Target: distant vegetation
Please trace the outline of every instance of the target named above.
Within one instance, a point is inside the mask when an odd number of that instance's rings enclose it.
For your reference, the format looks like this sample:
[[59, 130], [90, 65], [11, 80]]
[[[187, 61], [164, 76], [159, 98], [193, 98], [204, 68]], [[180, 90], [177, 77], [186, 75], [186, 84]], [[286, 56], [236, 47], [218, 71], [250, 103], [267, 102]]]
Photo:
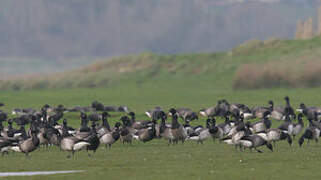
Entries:
[[227, 52], [203, 54], [160, 55], [149, 53], [144, 53], [137, 55], [118, 57], [100, 61], [88, 66], [71, 71], [39, 77], [29, 77], [14, 79], [7, 81], [4, 80], [0, 81], [0, 90], [24, 90], [37, 89], [60, 88], [64, 89], [69, 88], [84, 88], [109, 87], [121, 86], [126, 88], [129, 85], [139, 87], [146, 84], [163, 88], [169, 88], [177, 86], [183, 87], [198, 86], [213, 89], [248, 89], [263, 88], [286, 87], [315, 87], [321, 85], [321, 78], [319, 78], [321, 73], [321, 46], [320, 48], [321, 38], [317, 37], [309, 40], [281, 40], [273, 38], [264, 41], [256, 40], [252, 40], [237, 47]]
[[17, 1], [9, 0], [0, 0], [0, 56], [36, 57], [44, 59], [58, 59], [62, 57], [110, 57], [120, 55], [125, 55], [147, 51], [163, 54], [170, 54], [186, 52], [215, 52], [229, 49], [252, 38], [265, 39], [271, 36], [283, 38], [293, 38], [296, 22], [300, 18], [316, 15], [318, 0], [241, 0], [129, 0], [40, 0]]
[[257, 64], [256, 63], [243, 65], [236, 71], [235, 79], [232, 86], [236, 89], [242, 89], [240, 88], [249, 89], [267, 88], [286, 87], [316, 87], [321, 86], [321, 59], [317, 60], [310, 60], [296, 61], [292, 62], [286, 61]]

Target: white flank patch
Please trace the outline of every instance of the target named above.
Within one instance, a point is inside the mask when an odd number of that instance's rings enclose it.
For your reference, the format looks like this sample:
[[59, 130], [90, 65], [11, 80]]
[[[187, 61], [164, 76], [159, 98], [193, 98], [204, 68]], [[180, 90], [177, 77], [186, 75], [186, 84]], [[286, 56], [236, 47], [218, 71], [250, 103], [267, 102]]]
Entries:
[[206, 113], [204, 111], [201, 111], [198, 113], [204, 117], [207, 117]]

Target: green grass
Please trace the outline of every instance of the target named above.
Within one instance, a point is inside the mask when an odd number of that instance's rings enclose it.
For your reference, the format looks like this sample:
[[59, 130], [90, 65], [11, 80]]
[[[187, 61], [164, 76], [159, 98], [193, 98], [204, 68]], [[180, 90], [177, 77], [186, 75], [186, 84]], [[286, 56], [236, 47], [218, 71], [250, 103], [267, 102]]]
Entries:
[[[236, 152], [233, 147], [217, 142], [207, 141], [202, 145], [192, 142], [170, 146], [163, 140], [154, 140], [148, 143], [134, 142], [132, 146], [115, 143], [110, 151], [101, 146], [95, 156], [90, 158], [85, 151], [77, 153], [73, 159], [66, 159], [67, 153], [59, 151], [58, 147], [51, 147], [47, 150], [42, 148], [32, 153], [29, 159], [18, 153], [13, 153], [1, 158], [0, 168], [2, 172], [11, 171], [34, 171], [57, 170], [86, 170], [85, 173], [24, 177], [10, 177], [5, 179], [64, 179], [194, 179], [303, 179], [317, 179], [321, 176], [321, 172], [318, 171], [321, 164], [320, 145], [313, 143], [300, 149], [296, 139], [291, 149], [286, 142], [278, 143], [274, 153], [263, 147], [261, 148], [265, 153]], [[138, 114], [138, 120], [148, 118], [143, 114], [146, 109], [159, 105], [167, 109], [171, 107], [190, 107], [197, 111], [202, 107], [215, 105], [218, 99], [224, 98], [231, 102], [242, 102], [252, 106], [266, 104], [269, 99], [275, 100], [276, 104], [284, 105], [283, 96], [290, 95], [292, 106], [297, 107], [300, 102], [320, 106], [321, 98], [318, 94], [321, 89], [281, 89], [249, 91], [240, 91], [211, 89], [209, 85], [192, 86], [188, 88], [178, 86], [170, 82], [171, 86], [156, 85], [147, 83], [139, 87], [129, 84], [125, 86], [105, 89], [82, 89], [12, 92], [1, 92], [0, 100], [6, 103], [5, 111], [9, 111], [15, 107], [39, 107], [46, 103], [54, 105], [63, 104], [67, 106], [82, 105], [89, 105], [95, 98], [107, 105], [127, 105]], [[79, 123], [78, 113], [66, 114], [70, 125], [78, 127]], [[111, 120], [112, 124], [119, 119], [121, 114], [113, 112]], [[204, 124], [205, 119], [200, 119], [192, 124]], [[281, 123], [273, 120], [273, 126], [276, 127]], [[224, 121], [219, 118], [219, 122]]]
[[[267, 100], [273, 100], [276, 105], [284, 105], [283, 97], [287, 95], [291, 98], [292, 106], [297, 107], [302, 101], [309, 106], [321, 106], [320, 88], [289, 88], [250, 90], [233, 90], [232, 86], [235, 70], [243, 64], [256, 62], [261, 63], [273, 61], [289, 61], [301, 58], [317, 58], [321, 51], [319, 37], [311, 40], [303, 41], [286, 40], [252, 41], [235, 48], [228, 52], [205, 54], [187, 54], [162, 56], [148, 53], [132, 56], [115, 58], [105, 62], [99, 62], [81, 69], [36, 80], [29, 79], [21, 81], [0, 82], [0, 89], [5, 90], [0, 93], [0, 102], [6, 103], [4, 110], [10, 112], [13, 107], [33, 107], [38, 108], [47, 103], [53, 105], [63, 104], [68, 107], [79, 105], [88, 105], [94, 100], [100, 101], [107, 105], [126, 105], [136, 112], [138, 120], [147, 119], [143, 111], [156, 106], [162, 106], [166, 110], [172, 107], [189, 107], [196, 111], [202, 108], [215, 105], [218, 99], [226, 99], [230, 102], [241, 102], [250, 106], [267, 105]], [[84, 173], [46, 176], [47, 179], [193, 179], [318, 179], [321, 175], [318, 169], [321, 165], [320, 146], [311, 142], [310, 147], [299, 148], [296, 139], [291, 149], [286, 142], [279, 142], [274, 152], [270, 152], [263, 146], [263, 154], [244, 152], [235, 152], [234, 147], [216, 142], [208, 141], [203, 145], [192, 142], [170, 146], [163, 140], [156, 140], [144, 144], [136, 141], [131, 147], [117, 142], [110, 151], [106, 151], [104, 147], [100, 148], [93, 158], [89, 158], [85, 152], [78, 152], [73, 159], [66, 159], [67, 154], [54, 147], [47, 150], [42, 148], [32, 153], [30, 159], [26, 159], [23, 154], [13, 153], [1, 158], [0, 171], [32, 171], [55, 170], [88, 170]], [[79, 114], [73, 113], [65, 115], [70, 125], [79, 127]], [[6, 179], [44, 179], [43, 175], [31, 177], [12, 177]], [[112, 113], [111, 124], [119, 120], [122, 114]], [[204, 124], [206, 119], [200, 119], [192, 124]], [[277, 127], [281, 123], [273, 120], [273, 127]], [[218, 118], [218, 123], [224, 121]]]

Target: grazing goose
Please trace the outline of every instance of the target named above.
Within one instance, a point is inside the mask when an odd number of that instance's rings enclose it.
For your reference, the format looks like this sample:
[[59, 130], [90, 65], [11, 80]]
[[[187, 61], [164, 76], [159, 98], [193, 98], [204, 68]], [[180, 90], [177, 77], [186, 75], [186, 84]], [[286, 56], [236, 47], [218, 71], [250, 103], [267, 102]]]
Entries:
[[18, 145], [11, 148], [13, 151], [20, 152], [24, 153], [27, 157], [29, 154], [29, 153], [35, 150], [39, 147], [39, 140], [37, 136], [37, 130], [33, 128], [31, 130], [31, 137], [25, 140], [20, 142]]
[[[184, 121], [188, 121], [197, 120], [198, 118], [197, 113], [193, 112], [191, 109], [187, 108], [180, 108], [176, 109], [177, 112], [179, 117], [181, 117]], [[171, 115], [170, 112], [169, 115]]]
[[192, 140], [194, 140], [198, 142], [199, 143], [203, 144], [203, 141], [207, 139], [212, 138], [214, 141], [215, 139], [216, 138], [221, 139], [223, 136], [223, 130], [220, 128], [216, 127], [215, 123], [215, 119], [207, 119], [207, 121], [206, 123], [208, 128], [204, 128], [198, 133], [200, 134], [196, 136], [192, 136], [187, 139]]
[[255, 134], [252, 135], [246, 136], [245, 136], [240, 139], [239, 143], [241, 147], [245, 148], [249, 148], [251, 151], [254, 148], [257, 152], [262, 153], [262, 151], [258, 149], [257, 148], [261, 146], [266, 145], [266, 147], [272, 151], [273, 151], [273, 146], [267, 141], [260, 136]]
[[[303, 103], [301, 103], [299, 109], [296, 110], [301, 113], [302, 113], [309, 119], [319, 119], [319, 117], [321, 113], [321, 108], [313, 107], [305, 107], [307, 106]], [[318, 117], [315, 117], [316, 116]]]
[[144, 143], [153, 139], [156, 137], [156, 130], [155, 128], [156, 120], [153, 120], [151, 127], [150, 127], [143, 129], [140, 130], [135, 133], [134, 138], [143, 142], [144, 142]]
[[118, 108], [118, 112], [120, 112], [129, 113], [130, 111], [130, 109], [126, 106], [119, 106]]
[[215, 116], [218, 116], [225, 117], [228, 112], [230, 112], [230, 105], [224, 98], [223, 100], [219, 100], [216, 106], [215, 111]]
[[275, 142], [282, 140], [288, 139], [287, 140], [287, 141], [291, 147], [292, 143], [292, 139], [291, 136], [287, 133], [279, 129], [273, 128], [275, 129], [268, 129], [265, 133], [263, 132], [256, 134], [262, 137], [264, 139], [269, 142], [273, 142], [273, 143], [275, 147]]
[[265, 111], [263, 115], [263, 120], [256, 122], [250, 125], [252, 127], [250, 128], [253, 133], [256, 133], [263, 132], [270, 128], [272, 123], [271, 124], [271, 120], [269, 120], [268, 116], [270, 113], [270, 111]]
[[311, 126], [307, 128], [306, 129], [304, 133], [300, 138], [298, 142], [301, 148], [303, 144], [305, 139], [308, 139], [308, 145], [310, 140], [315, 140], [316, 144], [317, 143], [320, 136], [320, 129], [316, 127], [312, 126]]
[[157, 106], [158, 107], [153, 108], [155, 109], [148, 110], [144, 113], [150, 118], [154, 118], [159, 119], [161, 118], [160, 114], [161, 116], [161, 112], [163, 112], [163, 109], [162, 108]]
[[244, 104], [236, 103], [232, 103], [230, 106], [230, 111], [233, 111], [233, 109], [238, 109], [241, 115], [242, 113], [244, 117], [244, 119], [248, 119], [253, 118], [253, 115], [249, 107]]
[[208, 107], [210, 108], [203, 109], [202, 108], [199, 112], [199, 114], [204, 117], [210, 118], [215, 116], [217, 112], [217, 108], [215, 107]]
[[[193, 130], [195, 129], [190, 127], [184, 128], [187, 130], [188, 136], [188, 140], [194, 140], [198, 142], [199, 143], [205, 140], [210, 137], [209, 131], [208, 131], [210, 127], [211, 120], [209, 117], [206, 121], [205, 127], [207, 128], [205, 128], [201, 127], [201, 126], [196, 129], [198, 130]], [[189, 134], [189, 131], [193, 131], [191, 132]]]
[[121, 123], [117, 122], [115, 125], [114, 129], [111, 131], [105, 131], [104, 134], [99, 135], [100, 142], [101, 144], [105, 144], [106, 145], [106, 149], [111, 148], [111, 145], [115, 143], [120, 137], [120, 131], [119, 127], [121, 126]]
[[152, 121], [148, 120], [138, 121], [136, 121], [136, 117], [134, 116], [136, 116], [134, 112], [130, 112], [127, 114], [131, 117], [130, 122], [130, 127], [134, 128], [135, 129], [140, 129], [147, 128], [149, 124], [152, 124]]
[[1, 137], [0, 135], [0, 153], [1, 151], [3, 157], [4, 154], [8, 154], [9, 150], [12, 149], [13, 146], [17, 146], [17, 145], [19, 141], [17, 139], [13, 138], [9, 138]]
[[240, 120], [236, 122], [235, 126], [234, 126], [226, 137], [221, 139], [220, 141], [222, 141], [230, 145], [234, 145], [236, 150], [237, 148], [240, 144], [239, 144], [242, 137], [247, 136], [251, 134], [251, 131], [249, 129], [250, 123], [248, 122], [245, 124], [244, 125], [243, 118], [240, 119]]
[[105, 109], [104, 105], [96, 100], [92, 102], [91, 107], [95, 109], [97, 111], [104, 111]]
[[273, 103], [270, 103], [273, 101], [269, 101], [268, 104], [271, 106], [267, 107], [256, 107], [252, 108], [251, 112], [252, 112], [253, 115], [257, 118], [262, 118], [264, 117], [264, 113], [269, 112], [269, 113], [272, 112], [273, 108]]
[[184, 142], [187, 137], [187, 133], [183, 126], [178, 122], [178, 116], [177, 111], [173, 108], [172, 107], [169, 111], [172, 115], [171, 134], [172, 132], [173, 138], [174, 136], [173, 142], [177, 144], [179, 142], [177, 141], [182, 141], [183, 144]]

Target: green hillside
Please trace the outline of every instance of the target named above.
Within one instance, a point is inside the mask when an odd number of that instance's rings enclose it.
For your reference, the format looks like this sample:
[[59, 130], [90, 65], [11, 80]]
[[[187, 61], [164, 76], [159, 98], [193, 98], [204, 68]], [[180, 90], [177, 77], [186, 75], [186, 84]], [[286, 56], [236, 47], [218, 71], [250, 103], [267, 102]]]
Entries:
[[[148, 86], [159, 87], [183, 87], [200, 86], [204, 88], [223, 89], [231, 89], [235, 78], [235, 73], [237, 69], [247, 64], [259, 64], [257, 68], [264, 67], [265, 63], [280, 66], [278, 62], [290, 69], [298, 63], [314, 62], [318, 63], [321, 52], [321, 37], [308, 40], [285, 40], [271, 39], [263, 41], [256, 40], [252, 40], [241, 45], [227, 52], [215, 53], [190, 54], [168, 55], [159, 55], [148, 53], [109, 59], [105, 61], [101, 61], [85, 67], [68, 72], [53, 75], [44, 77], [19, 79], [8, 81], [1, 81], [0, 85], [0, 89], [5, 90], [18, 90], [35, 89], [58, 88], [84, 88], [103, 87], [126, 86], [130, 85], [140, 87]], [[300, 70], [300, 67], [295, 68]]]

